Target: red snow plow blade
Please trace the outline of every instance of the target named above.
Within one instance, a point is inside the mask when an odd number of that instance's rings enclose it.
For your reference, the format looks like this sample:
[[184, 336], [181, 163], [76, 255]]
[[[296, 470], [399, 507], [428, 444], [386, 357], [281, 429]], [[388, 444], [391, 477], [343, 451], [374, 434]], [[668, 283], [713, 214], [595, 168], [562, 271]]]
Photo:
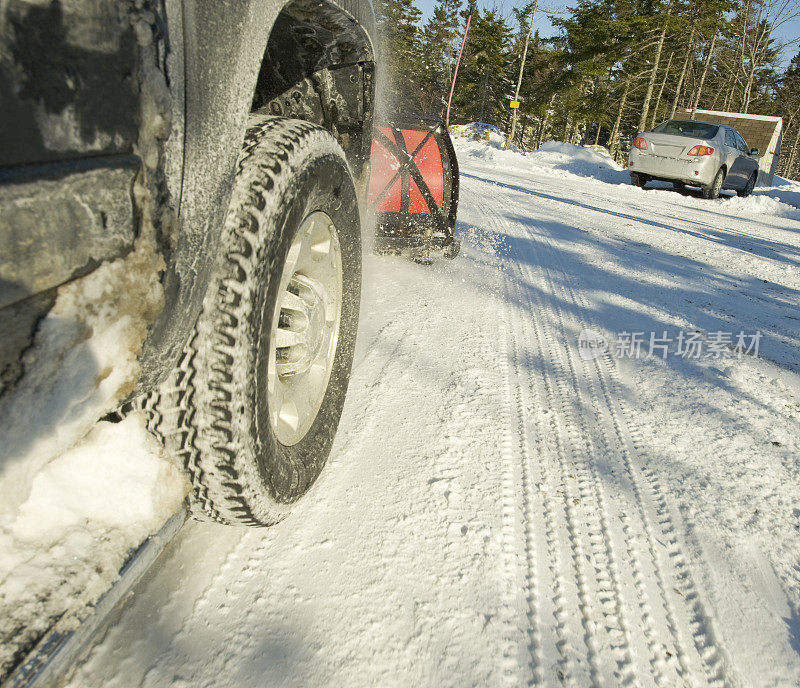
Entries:
[[458, 253], [459, 243], [454, 237], [459, 186], [457, 160], [449, 134], [442, 120], [415, 116], [397, 116], [375, 126], [371, 154], [371, 176], [368, 200], [368, 209], [375, 219], [376, 233], [375, 248], [378, 253], [410, 253], [412, 257], [423, 260], [432, 259], [440, 255], [453, 258]]

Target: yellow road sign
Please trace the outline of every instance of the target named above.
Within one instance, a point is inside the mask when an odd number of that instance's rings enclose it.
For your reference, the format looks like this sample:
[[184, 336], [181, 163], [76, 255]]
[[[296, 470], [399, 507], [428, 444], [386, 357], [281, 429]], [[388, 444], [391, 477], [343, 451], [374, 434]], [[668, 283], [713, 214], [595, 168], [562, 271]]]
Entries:
[[510, 107], [513, 109], [518, 109], [520, 105], [520, 101], [510, 101]]

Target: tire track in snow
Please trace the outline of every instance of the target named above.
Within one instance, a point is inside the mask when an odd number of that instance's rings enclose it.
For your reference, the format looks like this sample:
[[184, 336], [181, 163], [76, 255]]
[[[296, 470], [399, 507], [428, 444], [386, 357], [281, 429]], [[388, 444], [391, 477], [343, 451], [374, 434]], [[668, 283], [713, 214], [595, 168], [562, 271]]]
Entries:
[[[539, 351], [545, 352], [545, 341], [551, 345], [547, 361], [559, 361], [553, 386], [547, 370], [541, 370], [540, 378], [545, 381], [545, 391], [538, 399], [547, 398], [551, 408], [558, 402], [561, 411], [556, 421], [558, 434], [553, 453], [558, 457], [564, 493], [567, 535], [572, 545], [572, 556], [577, 585], [577, 592], [589, 667], [589, 679], [594, 685], [605, 684], [613, 674], [615, 683], [622, 684], [630, 682], [633, 676], [629, 634], [623, 618], [622, 600], [616, 567], [599, 479], [591, 464], [582, 459], [584, 452], [592, 456], [592, 447], [580, 407], [570, 390], [567, 378], [571, 373], [573, 387], [578, 388], [573, 361], [563, 358], [563, 347], [552, 348], [558, 340], [548, 323], [544, 327], [535, 333]], [[553, 304], [538, 297], [534, 299], [521, 287], [519, 279], [513, 279], [516, 293], [508, 300], [522, 306], [525, 311], [542, 312]], [[593, 620], [594, 610], [593, 600], [597, 600], [609, 625], [605, 628], [598, 628]], [[522, 372], [517, 364], [520, 394], [525, 387]], [[521, 325], [514, 329], [527, 332], [528, 319], [521, 318]], [[540, 428], [540, 435], [546, 435], [551, 428]], [[496, 225], [500, 216], [492, 210]], [[571, 672], [561, 670], [568, 681]], [[585, 677], [579, 680], [578, 685], [587, 684]], [[609, 654], [613, 655], [614, 664], [609, 664]], [[535, 325], [540, 326], [539, 319], [534, 319]], [[540, 292], [547, 293], [546, 284]], [[587, 573], [586, 560], [591, 564]]]
[[[524, 425], [524, 413], [521, 392], [518, 333], [520, 329], [508, 308], [507, 313], [499, 322], [500, 337], [510, 365], [503, 365], [504, 396], [502, 425], [506, 429], [503, 444], [505, 473], [503, 477], [503, 552], [519, 551], [523, 557], [524, 575], [520, 582], [524, 599], [527, 629], [519, 629], [515, 635], [525, 637], [524, 645], [529, 658], [528, 667], [530, 675], [529, 685], [539, 685], [544, 679], [545, 664], [557, 664], [559, 660], [555, 641], [548, 638], [548, 648], [543, 648], [545, 641], [542, 631], [542, 609], [550, 607], [547, 599], [542, 599], [539, 568], [545, 556], [556, 556], [552, 523], [552, 510], [546, 501], [543, 511], [544, 519], [550, 526], [546, 536], [535, 525], [540, 522], [536, 514], [531, 454]], [[506, 573], [508, 584], [516, 583], [515, 571], [511, 569], [511, 557], [507, 556]], [[513, 595], [509, 594], [503, 606], [510, 610], [514, 601]], [[490, 213], [490, 224], [497, 230], [498, 215]], [[520, 685], [520, 676], [506, 676], [509, 683]], [[564, 639], [563, 624], [559, 624], [556, 631], [559, 641]], [[550, 612], [554, 619], [562, 620], [563, 616], [551, 608]], [[519, 640], [512, 637], [508, 644], [520, 645]], [[507, 295], [510, 281], [504, 280]], [[546, 573], [553, 573], [551, 566]]]
[[[214, 603], [215, 624], [220, 635], [219, 650], [212, 653], [204, 663], [187, 665], [183, 653], [172, 653], [172, 659], [177, 665], [174, 672], [165, 671], [163, 666], [151, 682], [145, 681], [143, 688], [157, 688], [162, 685], [165, 677], [174, 673], [189, 674], [191, 679], [183, 678], [186, 684], [200, 687], [217, 685], [220, 677], [225, 675], [228, 668], [234, 663], [239, 655], [250, 655], [249, 651], [260, 639], [251, 633], [252, 626], [249, 618], [261, 604], [271, 608], [269, 597], [275, 599], [282, 592], [260, 583], [266, 579], [268, 570], [265, 564], [271, 561], [269, 551], [273, 543], [274, 535], [270, 530], [259, 529], [250, 531], [253, 535], [246, 557], [239, 557], [243, 562], [239, 564], [234, 576], [225, 576], [225, 588], [216, 590], [216, 596], [206, 597], [207, 603]], [[190, 623], [194, 629], [201, 628], [201, 620], [208, 618], [208, 611], [205, 606], [196, 608]], [[233, 622], [232, 618], [238, 618], [239, 622]]]
[[[615, 682], [623, 685], [631, 680], [630, 667], [631, 661], [624, 623], [621, 616], [621, 598], [614, 569], [613, 553], [610, 554], [608, 529], [597, 479], [581, 457], [584, 452], [593, 453], [585, 425], [571, 397], [567, 376], [568, 364], [551, 348], [547, 357], [550, 362], [558, 361], [557, 373], [551, 377], [545, 369], [541, 371], [549, 408], [560, 406], [554, 426], [561, 437], [558, 443], [558, 456], [564, 490], [564, 508], [570, 523], [568, 527], [574, 545], [573, 552], [586, 646], [589, 652], [590, 678], [593, 685], [607, 684], [613, 674]], [[546, 342], [552, 347], [558, 341], [546, 322], [542, 328], [538, 318], [535, 323], [541, 326], [534, 335], [540, 352], [546, 351]], [[600, 608], [603, 618], [608, 625], [604, 628], [598, 627], [594, 619], [596, 606]], [[611, 648], [616, 665], [609, 665], [606, 648]], [[519, 291], [531, 306], [541, 305], [530, 300], [520, 287]]]
[[[553, 506], [547, 490], [542, 490], [542, 485], [550, 482], [541, 463], [535, 471], [526, 422], [527, 415], [523, 399], [519, 336], [521, 319], [509, 308], [500, 322], [500, 334], [511, 365], [504, 366], [504, 383], [506, 394], [504, 426], [508, 435], [508, 474], [504, 478], [504, 513], [518, 508], [522, 521], [518, 526], [520, 534], [512, 532], [508, 538], [522, 539], [520, 549], [524, 558], [524, 575], [522, 590], [525, 597], [527, 624], [527, 648], [532, 685], [538, 685], [547, 680], [546, 670], [552, 667], [562, 681], [570, 674], [569, 657], [558, 652], [566, 643], [564, 597], [560, 577], [554, 574], [560, 570], [561, 562], [556, 541]], [[544, 621], [550, 617], [556, 622], [555, 635], [543, 633]], [[489, 224], [499, 233], [499, 216], [490, 211]], [[514, 281], [505, 279], [507, 299]], [[513, 456], [512, 427], [516, 437], [516, 452], [518, 456]], [[555, 591], [551, 599], [547, 594], [548, 590]]]
[[[190, 612], [184, 620], [178, 632], [173, 635], [164, 649], [152, 664], [142, 673], [142, 679], [138, 684], [138, 688], [146, 688], [153, 684], [149, 682], [150, 677], [163, 675], [163, 667], [174, 657], [176, 648], [182, 641], [190, 639], [189, 629], [208, 606], [218, 589], [225, 587], [228, 572], [235, 567], [252, 541], [258, 538], [260, 533], [263, 537], [263, 533], [255, 529], [238, 529], [240, 534], [239, 540], [225, 557], [222, 563], [203, 590], [201, 594], [194, 602]], [[91, 661], [91, 655], [87, 660]]]
[[[600, 448], [600, 452], [595, 452], [596, 460], [589, 463], [598, 493], [598, 501], [603, 504], [600, 512], [604, 525], [605, 541], [608, 567], [612, 574], [617, 595], [637, 599], [640, 610], [640, 621], [650, 655], [650, 668], [657, 684], [664, 685], [667, 680], [662, 669], [664, 658], [668, 657], [666, 648], [655, 636], [651, 608], [647, 601], [645, 580], [636, 546], [632, 543], [631, 520], [624, 509], [620, 510], [611, 506], [623, 496], [612, 481], [609, 486], [612, 499], [602, 497], [602, 481], [598, 471], [598, 465], [619, 480], [619, 469], [611, 459], [619, 460], [620, 450], [639, 506], [642, 502], [635, 484], [635, 479], [625, 452], [626, 442], [622, 430], [623, 426], [613, 414], [614, 405], [601, 374], [593, 375], [591, 369], [597, 362], [581, 361], [584, 375], [576, 368], [576, 357], [574, 353], [568, 357], [573, 385], [580, 390], [584, 399], [591, 396], [591, 408], [595, 411], [596, 441]], [[548, 278], [541, 280], [540, 288], [556, 296], [551, 305], [559, 319], [560, 340], [566, 343], [571, 339], [567, 330], [565, 315], [557, 301], [578, 304], [584, 313], [588, 312], [588, 305], [574, 289], [565, 286], [566, 270], [562, 269], [558, 278], [554, 277], [550, 268], [558, 257], [553, 255], [538, 261]], [[608, 528], [609, 516], [620, 520], [623, 524], [625, 562], [630, 567], [635, 591], [632, 596], [631, 583], [617, 562], [612, 544], [613, 532]], [[655, 573], [661, 599], [666, 609], [667, 627], [674, 635], [675, 625], [658, 566], [653, 566], [650, 571]], [[636, 644], [622, 618], [622, 606], [617, 609], [620, 624], [628, 645]], [[614, 426], [617, 430], [617, 437], [612, 437], [604, 416], [606, 409], [612, 414]], [[603, 400], [598, 399], [597, 382], [603, 385]], [[640, 507], [640, 515], [646, 529], [648, 520], [644, 512]], [[679, 662], [683, 656], [680, 645], [676, 645]], [[653, 561], [657, 561], [651, 540], [650, 551]], [[622, 595], [621, 586], [626, 583], [628, 595]], [[529, 278], [534, 279], [529, 268]]]
[[[553, 593], [552, 602], [558, 660], [554, 668], [556, 676], [564, 685], [581, 686], [597, 683], [598, 668], [595, 647], [592, 637], [591, 611], [589, 599], [582, 581], [583, 546], [579, 538], [578, 528], [569, 497], [566, 497], [563, 512], [557, 513], [546, 500], [543, 506], [547, 531], [548, 571]], [[566, 485], [566, 460], [559, 436], [555, 435], [555, 442], [550, 453], [558, 457], [562, 480]], [[512, 356], [514, 379], [519, 390], [522, 386], [522, 377], [516, 352], [520, 348], [516, 340]], [[580, 659], [581, 652], [572, 645], [576, 637], [584, 640], [589, 667], [584, 667]], [[490, 223], [498, 233], [502, 233], [502, 217], [489, 208]], [[564, 559], [571, 562], [575, 578], [571, 580], [563, 578]], [[522, 463], [530, 465], [531, 461], [523, 446]], [[565, 542], [569, 543], [567, 556], [559, 550]], [[529, 570], [527, 577], [530, 582], [536, 579], [535, 572]], [[529, 536], [525, 546], [533, 551], [532, 541]], [[521, 432], [520, 441], [525, 437], [525, 427], [520, 427]], [[525, 425], [521, 413], [517, 423]], [[535, 638], [535, 625], [531, 626], [531, 634]], [[518, 284], [512, 275], [511, 285]], [[525, 528], [534, 528], [533, 524], [527, 523]], [[518, 325], [514, 330], [517, 334], [520, 329]], [[535, 589], [535, 583], [530, 583]]]
[[[502, 354], [513, 360], [515, 348], [511, 346], [507, 319], [497, 317], [497, 309], [486, 308], [475, 328], [480, 332], [486, 322], [497, 320], [498, 335], [483, 348], [488, 351], [496, 347], [499, 338], [501, 356], [497, 358], [498, 373], [502, 378], [503, 392], [499, 408], [499, 427], [503, 429], [500, 445], [502, 461], [501, 490], [501, 550], [503, 582], [500, 612], [502, 624], [502, 652], [499, 669], [503, 684], [511, 686], [528, 685], [538, 682], [540, 660], [537, 655], [539, 623], [537, 618], [536, 581], [530, 575], [535, 558], [535, 547], [528, 532], [530, 505], [527, 493], [530, 480], [524, 459], [525, 451], [520, 441], [514, 437], [514, 395], [510, 369]], [[497, 281], [502, 294], [504, 285], [502, 261], [495, 257], [498, 246], [481, 242], [480, 250], [490, 257], [484, 260], [489, 270], [500, 273]], [[520, 607], [524, 607], [524, 613], [519, 612]], [[523, 658], [527, 653], [528, 661]]]
[[[625, 475], [634, 494], [650, 560], [645, 563], [648, 573], [644, 573], [636, 548], [630, 546], [632, 521], [622, 513], [627, 554], [632, 567], [642, 615], [642, 629], [646, 634], [653, 677], [660, 685], [667, 682], [664, 672], [667, 649], [655, 636], [653, 626], [659, 620], [660, 630], [666, 627], [675, 642], [675, 653], [683, 680], [693, 680], [693, 675], [705, 674], [704, 685], [737, 685], [729, 669], [730, 663], [715, 631], [713, 622], [707, 613], [681, 547], [678, 529], [657, 475], [651, 470], [637, 471], [646, 478], [645, 492], [640, 488], [632, 461], [638, 447], [635, 442], [636, 426], [630, 410], [624, 406], [617, 368], [611, 356], [607, 355], [591, 362], [583, 361], [583, 368], [591, 382], [590, 393], [599, 416], [604, 448], [615, 448], [616, 459], [624, 464]], [[544, 230], [531, 237], [538, 247], [543, 245], [548, 249], [547, 256], [536, 261], [547, 275], [550, 289], [559, 285], [560, 297], [565, 303], [576, 303], [587, 317], [591, 312], [581, 292], [573, 287], [572, 276]], [[652, 530], [654, 520], [669, 545], [669, 568], [684, 591], [674, 588], [685, 601], [686, 614], [679, 614], [682, 623], [676, 623], [676, 614], [666, 589], [664, 566], [658, 555]], [[688, 658], [682, 647], [681, 627], [689, 630], [699, 663]], [[654, 620], [652, 611], [642, 594], [654, 585], [656, 590], [650, 595], [660, 599], [660, 619]], [[565, 342], [570, 340], [562, 312], [554, 298], [552, 305], [558, 310]], [[597, 387], [602, 391], [603, 403], [598, 403]], [[613, 382], [614, 394], [605, 380], [606, 376]], [[558, 268], [557, 278], [553, 276], [552, 265]], [[613, 426], [613, 438], [607, 428]], [[644, 503], [646, 491], [649, 504]]]
[[[514, 411], [520, 420], [519, 409], [516, 404], [517, 396], [514, 392], [516, 381], [511, 372], [516, 372], [516, 347], [509, 337], [507, 323], [504, 318], [499, 325], [501, 341], [513, 364], [512, 371], [507, 365], [503, 367], [503, 374], [505, 391], [502, 424], [505, 430], [503, 439], [504, 473], [502, 486], [503, 496], [503, 546], [506, 574], [506, 598], [503, 605], [509, 616], [513, 616], [518, 552], [524, 563], [524, 575], [520, 583], [525, 600], [525, 613], [527, 628], [510, 636], [506, 646], [516, 648], [523, 643], [529, 658], [530, 683], [535, 684], [540, 680], [542, 659], [540, 655], [541, 633], [539, 618], [539, 595], [536, 572], [537, 549], [533, 530], [532, 507], [530, 497], [531, 481], [527, 449], [522, 434], [514, 441]], [[524, 667], [520, 657], [518, 661], [517, 673], [506, 672], [504, 676], [508, 685], [519, 685], [521, 677], [518, 672]], [[520, 643], [519, 635], [527, 639]]]
[[[513, 449], [513, 439], [509, 431], [512, 415], [508, 394], [504, 394], [499, 408], [500, 424], [504, 430], [500, 441], [501, 467], [501, 480], [500, 509], [501, 515], [500, 548], [502, 575], [501, 601], [499, 611], [501, 626], [501, 641], [502, 653], [499, 659], [499, 673], [503, 684], [509, 686], [519, 685], [519, 672], [522, 665], [522, 659], [519, 655], [519, 627], [517, 610], [519, 557], [518, 552], [518, 529], [521, 525], [518, 521], [517, 508], [519, 499], [517, 495], [518, 473], [515, 469], [515, 459]], [[501, 340], [506, 340], [505, 324], [501, 322], [498, 327]], [[509, 391], [509, 383], [505, 368], [503, 366], [504, 390]], [[491, 317], [490, 313], [485, 313], [485, 317]], [[456, 640], [460, 645], [460, 637]]]
[[[513, 401], [516, 413], [516, 427], [521, 458], [520, 462], [521, 512], [523, 523], [526, 574], [524, 586], [527, 604], [529, 642], [528, 647], [531, 657], [532, 685], [539, 685], [547, 679], [547, 670], [568, 661], [559, 655], [558, 646], [565, 644], [564, 611], [557, 605], [563, 602], [562, 587], [554, 572], [561, 568], [555, 537], [553, 506], [547, 489], [542, 488], [551, 482], [545, 465], [534, 461], [526, 419], [528, 415], [522, 391], [521, 368], [521, 348], [518, 338], [520, 329], [515, 322], [513, 329], [514, 335], [509, 342], [506, 331], [506, 347], [510, 348], [511, 378], [507, 373], [508, 395]], [[555, 636], [543, 632], [543, 620], [549, 618], [556, 620]], [[547, 597], [546, 590], [556, 590], [555, 598]], [[570, 671], [566, 665], [562, 670], [562, 676]], [[509, 317], [509, 322], [514, 322], [514, 318]]]
[[[702, 662], [702, 667], [693, 666], [683, 649], [684, 642], [675, 619], [675, 610], [670, 601], [657, 551], [651, 524], [653, 520], [648, 514], [631, 460], [637, 448], [635, 422], [631, 412], [621, 402], [624, 396], [616, 365], [609, 354], [591, 362], [584, 362], [584, 369], [595, 369], [590, 373], [602, 390], [604, 404], [594, 406], [607, 411], [611, 416], [616, 436], [614, 444], [623, 463], [639, 508], [639, 515], [647, 537], [652, 569], [663, 605], [666, 624], [675, 641], [676, 655], [685, 676], [701, 673], [705, 675], [704, 686], [730, 685], [733, 681], [726, 670], [724, 655], [711, 620], [705, 609], [681, 548], [678, 532], [657, 475], [650, 469], [638, 472], [646, 478], [649, 499], [655, 507], [655, 520], [669, 546], [668, 555], [675, 578], [685, 590], [678, 593], [686, 602], [689, 608], [689, 618], [684, 620], [683, 627], [691, 629], [691, 639]], [[542, 233], [550, 255], [540, 263], [549, 276], [551, 285], [558, 284], [562, 299], [579, 305], [587, 320], [585, 324], [592, 325], [591, 310], [580, 292], [573, 287], [573, 279], [546, 233]], [[648, 642], [652, 653], [658, 645], [662, 645], [661, 652], [654, 655], [650, 663], [662, 682], [666, 680], [661, 670], [667, 650], [650, 632]], [[646, 608], [643, 626], [645, 630], [652, 629], [651, 610]], [[616, 394], [612, 394], [605, 380], [604, 371], [614, 382]], [[554, 279], [551, 266], [559, 266], [560, 279]], [[564, 329], [564, 341], [569, 340], [568, 333]], [[621, 407], [619, 413], [614, 410], [617, 405]]]
[[[680, 544], [680, 535], [658, 475], [651, 469], [644, 469], [639, 471], [643, 477], [649, 501], [654, 505], [653, 516], [668, 545], [667, 552], [676, 580], [684, 590], [675, 589], [684, 600], [686, 609], [682, 617], [683, 624], [691, 629], [691, 639], [702, 662], [708, 685], [719, 686], [739, 686], [726, 650], [716, 631], [713, 620], [707, 612]], [[606, 362], [618, 396], [623, 393], [617, 370], [613, 363]], [[621, 412], [628, 427], [632, 427], [631, 411], [623, 407]], [[635, 448], [637, 440], [641, 444], [641, 436], [634, 430], [631, 434]], [[655, 551], [655, 543], [651, 542], [651, 549]], [[641, 488], [637, 484], [636, 489], [641, 495]], [[686, 534], [686, 528], [680, 528]]]
[[[634, 427], [632, 417], [621, 420], [619, 411], [615, 410], [616, 399], [622, 399], [622, 389], [618, 389], [616, 395], [612, 394], [603, 374], [603, 367], [616, 368], [608, 355], [604, 360], [582, 361], [584, 370], [592, 382], [591, 390], [593, 406], [596, 410], [606, 456], [615, 460], [606, 462], [611, 472], [621, 484], [621, 490], [629, 489], [633, 493], [638, 512], [639, 520], [632, 520], [625, 509], [618, 514], [622, 523], [628, 562], [631, 568], [641, 614], [640, 619], [650, 656], [650, 665], [657, 683], [664, 686], [669, 683], [665, 673], [667, 659], [673, 654], [680, 667], [679, 673], [686, 679], [697, 673], [698, 667], [690, 668], [690, 661], [684, 649], [685, 641], [676, 624], [674, 607], [670, 601], [656, 546], [656, 539], [631, 459], [635, 448], [629, 428]], [[564, 288], [565, 281], [570, 278], [563, 268], [559, 282], [562, 298], [579, 304], [587, 315], [590, 311], [581, 294], [570, 287]], [[645, 539], [649, 560], [643, 563], [636, 544], [639, 539]], [[657, 633], [663, 638], [665, 629], [674, 640], [670, 649], [658, 638]], [[647, 598], [657, 599], [660, 607], [654, 608]], [[624, 475], [620, 476], [617, 462], [622, 463]], [[557, 283], [549, 269], [544, 268], [551, 276], [551, 283]], [[601, 389], [602, 401], [598, 398], [597, 388]]]
[[[664, 646], [660, 647], [653, 634], [651, 614], [643, 597], [644, 587], [641, 569], [635, 549], [630, 546], [630, 520], [623, 531], [626, 541], [625, 547], [628, 559], [632, 566], [637, 594], [642, 612], [642, 627], [645, 633], [650, 656], [650, 664], [652, 673], [656, 683], [663, 684], [665, 679], [662, 669], [664, 658], [669, 656]], [[606, 562], [600, 561], [600, 568], [606, 568], [612, 575], [614, 585], [618, 595], [620, 573], [615, 561], [613, 549], [607, 536], [606, 541]], [[658, 580], [662, 600], [666, 608], [667, 626], [674, 632], [674, 625], [668, 599], [664, 591], [663, 581]], [[706, 661], [713, 661], [713, 652], [698, 639], [698, 649]], [[626, 639], [624, 645], [630, 646], [630, 634], [624, 627], [621, 621], [622, 604], [617, 604], [617, 610], [619, 614], [621, 630]], [[570, 295], [562, 289], [561, 297], [568, 302], [579, 303], [573, 289]], [[602, 408], [598, 403], [598, 397], [595, 386], [590, 386], [589, 393], [596, 408]], [[604, 430], [600, 437], [604, 449], [608, 454], [609, 442], [607, 430]], [[567, 331], [565, 326], [563, 313], [559, 310], [560, 328], [566, 341]], [[573, 361], [570, 364], [573, 382], [578, 387], [579, 378]], [[594, 484], [599, 491], [599, 478], [596, 467], [592, 466]], [[607, 408], [614, 409], [609, 398], [608, 390], [604, 388], [603, 393]], [[550, 289], [564, 280], [556, 280], [548, 271]], [[713, 667], [706, 673], [708, 680], [714, 680], [718, 674]], [[679, 662], [685, 665], [685, 658], [678, 652]], [[607, 517], [603, 531], [608, 535]], [[657, 559], [653, 569], [659, 574]], [[600, 501], [603, 497], [598, 491], [596, 496]], [[628, 474], [633, 475], [628, 464]], [[651, 543], [651, 554], [655, 554]], [[620, 427], [619, 421], [615, 421], [617, 427]], [[585, 381], [583, 385], [585, 393], [586, 386]], [[641, 498], [636, 500], [641, 505]], [[585, 302], [580, 305], [586, 306]]]
[[[598, 466], [614, 478], [603, 492], [611, 494], [602, 498], [602, 517], [605, 524], [607, 559], [615, 580], [615, 586], [623, 601], [635, 599], [639, 608], [639, 626], [647, 646], [650, 671], [656, 685], [669, 685], [663, 667], [668, 650], [658, 638], [653, 617], [654, 611], [649, 601], [648, 589], [655, 579], [657, 590], [655, 596], [664, 606], [666, 620], [658, 630], [675, 636], [675, 627], [670, 606], [660, 574], [655, 550], [650, 541], [651, 560], [645, 574], [636, 542], [639, 526], [633, 523], [626, 510], [614, 506], [625, 501], [625, 489], [632, 489], [637, 504], [641, 507], [641, 499], [624, 449], [625, 441], [621, 431], [624, 426], [615, 417], [613, 423], [618, 432], [613, 438], [604, 417], [606, 409], [613, 413], [613, 402], [605, 387], [602, 402], [598, 396], [596, 382], [603, 383], [602, 375], [598, 375], [596, 380], [592, 374], [589, 362], [581, 361], [584, 377], [579, 374], [573, 354], [570, 365], [573, 383], [591, 398], [591, 408], [595, 411], [594, 425], [597, 448], [591, 466], [595, 485], [599, 487], [602, 483]], [[553, 277], [549, 259], [541, 261], [550, 290], [566, 303], [578, 302], [575, 293], [564, 289], [563, 281]], [[624, 552], [625, 563], [630, 567], [631, 576], [627, 576], [617, 562], [612, 543], [614, 536], [607, 524], [612, 518], [623, 523], [621, 548]], [[567, 330], [564, 313], [558, 305], [553, 304], [559, 315], [559, 326], [562, 341], [568, 342], [571, 338]], [[684, 654], [676, 637], [672, 653], [683, 664]], [[617, 463], [621, 459], [625, 464], [629, 486], [620, 477]], [[620, 622], [629, 646], [637, 645], [628, 627]], [[641, 521], [646, 531], [648, 522], [645, 512], [639, 508]], [[638, 675], [643, 672], [640, 664]], [[581, 304], [585, 312], [587, 304]], [[621, 592], [625, 586], [627, 594]]]

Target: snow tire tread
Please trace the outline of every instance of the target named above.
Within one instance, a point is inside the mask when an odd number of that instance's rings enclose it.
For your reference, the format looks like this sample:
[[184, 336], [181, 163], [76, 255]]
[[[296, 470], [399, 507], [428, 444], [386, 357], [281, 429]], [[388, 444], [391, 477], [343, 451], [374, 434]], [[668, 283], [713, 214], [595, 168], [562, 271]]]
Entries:
[[303, 121], [255, 115], [251, 116], [236, 171], [236, 177], [216, 267], [195, 331], [183, 352], [179, 364], [158, 391], [149, 395], [144, 404], [148, 417], [148, 427], [175, 458], [179, 457], [193, 487], [192, 514], [201, 520], [259, 526], [272, 525], [286, 516], [292, 504], [273, 499], [265, 500], [255, 484], [281, 485], [281, 492], [289, 491], [295, 500], [309, 488], [322, 466], [290, 465], [276, 474], [259, 475], [252, 461], [241, 460], [257, 450], [247, 439], [252, 435], [244, 405], [234, 413], [231, 405], [243, 403], [242, 388], [246, 387], [256, 363], [257, 353], [240, 346], [243, 328], [249, 328], [249, 318], [257, 307], [256, 282], [269, 279], [275, 266], [264, 266], [284, 199], [309, 161], [328, 156], [345, 161], [343, 152], [328, 131]]

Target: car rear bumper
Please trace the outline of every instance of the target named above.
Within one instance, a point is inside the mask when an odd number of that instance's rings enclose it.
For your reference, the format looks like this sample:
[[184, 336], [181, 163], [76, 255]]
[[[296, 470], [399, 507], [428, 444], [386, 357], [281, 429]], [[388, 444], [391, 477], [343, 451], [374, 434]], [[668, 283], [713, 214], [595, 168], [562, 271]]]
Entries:
[[710, 185], [720, 165], [717, 154], [694, 159], [678, 158], [669, 158], [650, 154], [632, 147], [629, 157], [629, 171], [668, 181], [678, 181], [699, 186]]

